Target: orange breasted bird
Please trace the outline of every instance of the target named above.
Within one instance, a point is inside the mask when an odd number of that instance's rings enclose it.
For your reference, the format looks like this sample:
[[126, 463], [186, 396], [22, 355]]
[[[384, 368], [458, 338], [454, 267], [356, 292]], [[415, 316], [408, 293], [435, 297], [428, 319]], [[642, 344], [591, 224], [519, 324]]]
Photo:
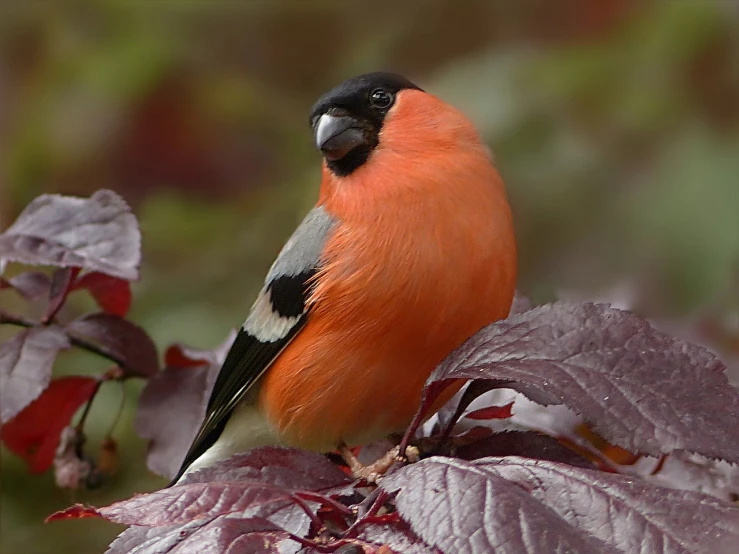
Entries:
[[516, 252], [512, 216], [501, 179], [475, 127], [461, 112], [400, 76], [388, 73], [371, 73], [349, 79], [322, 96], [313, 107], [310, 119], [316, 145], [323, 155], [322, 180], [318, 202], [289, 239], [269, 271], [266, 280], [219, 373], [202, 424], [176, 478], [229, 456], [259, 446], [280, 444], [324, 452], [366, 443], [405, 430], [419, 404], [424, 383], [436, 365], [482, 327], [509, 314], [516, 278]]

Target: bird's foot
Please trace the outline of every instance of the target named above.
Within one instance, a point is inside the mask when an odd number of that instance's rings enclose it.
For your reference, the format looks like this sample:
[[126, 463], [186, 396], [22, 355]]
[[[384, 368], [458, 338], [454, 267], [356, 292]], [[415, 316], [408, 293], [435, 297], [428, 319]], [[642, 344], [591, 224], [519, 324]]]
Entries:
[[341, 445], [338, 450], [352, 472], [352, 476], [356, 479], [360, 479], [372, 484], [376, 484], [394, 463], [412, 463], [418, 461], [420, 454], [418, 449], [413, 446], [408, 446], [405, 452], [405, 456], [400, 456], [400, 447], [397, 446], [391, 449], [373, 463], [368, 465], [361, 463], [350, 449], [345, 445]]

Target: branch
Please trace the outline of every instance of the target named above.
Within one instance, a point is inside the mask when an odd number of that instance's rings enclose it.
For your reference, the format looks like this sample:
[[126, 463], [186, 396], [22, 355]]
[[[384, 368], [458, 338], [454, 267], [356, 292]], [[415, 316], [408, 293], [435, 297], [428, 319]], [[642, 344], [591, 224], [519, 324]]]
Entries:
[[[68, 334], [71, 344], [85, 350], [98, 355], [111, 361], [123, 370], [127, 372], [135, 373], [135, 368], [131, 368], [122, 358], [106, 348], [98, 345], [87, 340]], [[43, 326], [42, 323], [21, 316], [8, 313], [0, 310], [0, 324], [8, 324], [28, 328], [33, 328]]]

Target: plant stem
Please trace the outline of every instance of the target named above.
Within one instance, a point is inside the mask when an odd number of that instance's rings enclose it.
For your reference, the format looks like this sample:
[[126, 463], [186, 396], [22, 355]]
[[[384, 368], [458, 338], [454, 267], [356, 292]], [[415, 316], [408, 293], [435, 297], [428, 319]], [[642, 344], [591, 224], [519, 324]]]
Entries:
[[360, 516], [358, 518], [343, 534], [343, 538], [355, 538], [360, 527], [372, 519], [384, 505], [390, 495], [385, 491], [381, 489], [375, 489], [365, 500], [364, 502], [370, 501], [371, 503], [366, 512]]
[[119, 382], [121, 393], [121, 399], [116, 415], [108, 433], [107, 432], [107, 437], [112, 437], [113, 434], [123, 412], [126, 400], [126, 391], [125, 384], [119, 380]]
[[353, 514], [349, 507], [327, 496], [321, 495], [322, 494], [308, 491], [296, 491], [296, 496], [306, 500], [327, 504], [343, 515], [350, 516]]
[[321, 531], [325, 526], [323, 522], [313, 510], [299, 497], [295, 493], [289, 497], [294, 503], [300, 507], [309, 518], [313, 524], [316, 529], [317, 533]]
[[97, 394], [103, 381], [99, 380], [97, 383], [96, 387], [87, 403], [86, 404], [82, 414], [79, 421], [76, 426], [79, 431], [82, 432], [93, 401]]

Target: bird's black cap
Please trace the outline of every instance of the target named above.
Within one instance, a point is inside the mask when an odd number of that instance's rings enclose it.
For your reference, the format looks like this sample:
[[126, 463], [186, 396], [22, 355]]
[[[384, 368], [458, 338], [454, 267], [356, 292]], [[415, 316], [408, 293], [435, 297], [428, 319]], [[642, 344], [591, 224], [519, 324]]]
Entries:
[[368, 116], [373, 114], [369, 113], [369, 96], [375, 89], [382, 89], [390, 93], [395, 94], [404, 89], [412, 89], [423, 90], [416, 85], [402, 76], [387, 72], [373, 72], [350, 78], [324, 94], [318, 99], [311, 110], [310, 121], [312, 125], [316, 117], [326, 112], [332, 108], [342, 108], [357, 116], [364, 114]]
[[317, 147], [323, 152], [327, 165], [332, 172], [339, 176], [346, 176], [364, 163], [379, 142], [379, 135], [386, 115], [394, 103], [398, 92], [405, 89], [423, 90], [402, 76], [393, 73], [383, 72], [375, 72], [358, 76], [345, 81], [320, 97], [311, 110], [310, 123], [314, 130]]

